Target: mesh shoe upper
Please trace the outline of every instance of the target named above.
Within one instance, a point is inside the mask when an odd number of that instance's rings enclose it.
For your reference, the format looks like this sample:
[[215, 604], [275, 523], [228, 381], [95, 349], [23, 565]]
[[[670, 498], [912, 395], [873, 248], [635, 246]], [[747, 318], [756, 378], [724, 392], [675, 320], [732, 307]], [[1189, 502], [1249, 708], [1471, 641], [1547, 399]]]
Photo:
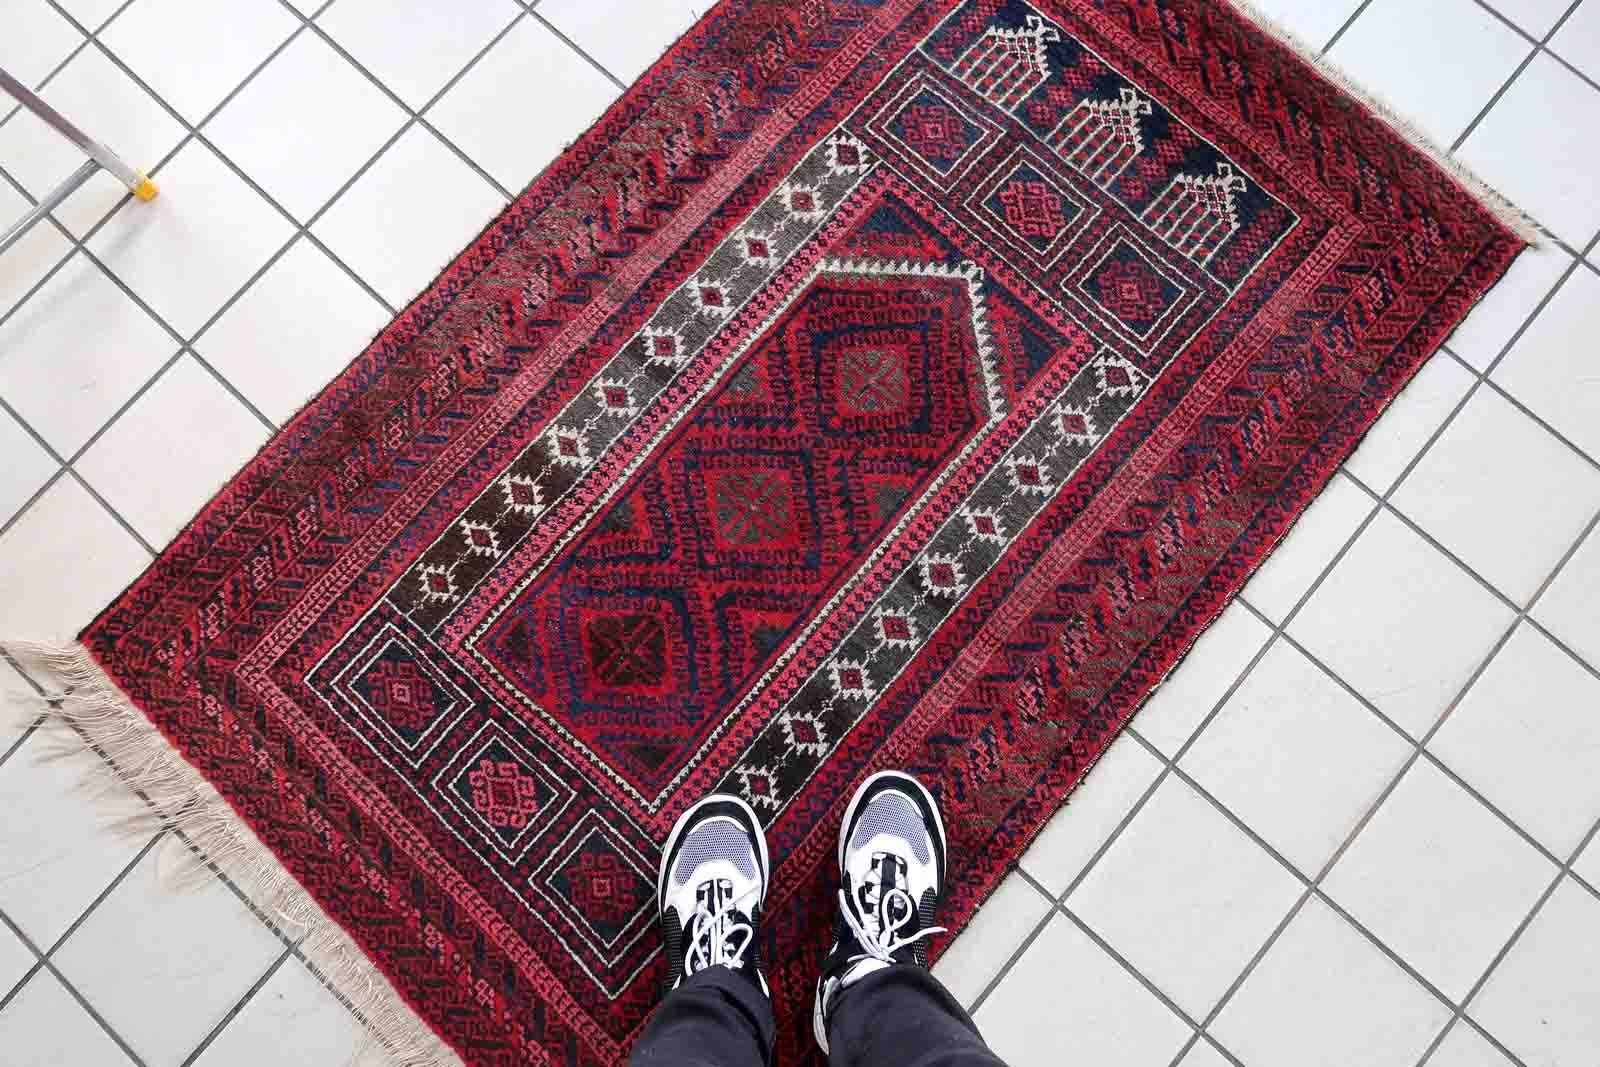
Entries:
[[695, 805], [678, 820], [663, 855], [658, 884], [660, 917], [669, 965], [666, 988], [673, 989], [686, 978], [709, 966], [726, 966], [746, 975], [766, 990], [760, 967], [757, 936], [770, 867], [764, 839], [754, 814], [737, 798], [713, 796]]
[[818, 1041], [826, 1051], [826, 1017], [839, 993], [871, 971], [898, 963], [927, 966], [927, 938], [943, 930], [932, 923], [944, 893], [946, 839], [934, 800], [916, 780], [894, 771], [875, 775], [859, 789], [846, 813], [839, 849], [841, 883], [838, 895], [840, 910], [833, 943], [819, 980], [815, 1024]]

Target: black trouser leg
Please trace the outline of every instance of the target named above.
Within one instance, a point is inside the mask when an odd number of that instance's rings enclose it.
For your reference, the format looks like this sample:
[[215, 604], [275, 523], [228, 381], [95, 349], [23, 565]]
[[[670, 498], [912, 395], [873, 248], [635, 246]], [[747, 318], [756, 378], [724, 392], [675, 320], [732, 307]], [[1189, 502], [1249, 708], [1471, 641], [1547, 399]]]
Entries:
[[870, 973], [841, 993], [829, 1019], [830, 1067], [1004, 1067], [1004, 1063], [987, 1048], [970, 1017], [950, 993], [925, 969], [910, 965], [895, 965]]
[[770, 1000], [749, 979], [726, 967], [718, 966], [698, 971], [664, 998], [632, 1050], [629, 1067], [770, 1067], [776, 1024]]

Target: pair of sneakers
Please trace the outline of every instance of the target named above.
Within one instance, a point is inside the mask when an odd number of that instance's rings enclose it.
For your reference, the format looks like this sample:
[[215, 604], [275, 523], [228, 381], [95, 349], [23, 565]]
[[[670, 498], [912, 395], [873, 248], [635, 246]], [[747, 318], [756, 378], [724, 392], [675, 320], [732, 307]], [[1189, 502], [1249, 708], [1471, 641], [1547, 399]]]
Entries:
[[[839, 913], [832, 945], [818, 981], [813, 1016], [814, 1033], [824, 1052], [828, 1049], [827, 1020], [842, 992], [871, 972], [900, 963], [927, 967], [926, 939], [942, 930], [932, 920], [944, 896], [947, 839], [935, 799], [914, 777], [894, 770], [872, 775], [854, 794], [845, 813], [837, 850], [840, 872]], [[771, 868], [766, 840], [754, 812], [738, 797], [718, 794], [699, 801], [678, 819], [666, 844], [658, 877], [658, 901], [669, 967], [668, 990], [707, 967], [724, 966], [741, 973], [770, 995], [761, 966], [757, 937]]]

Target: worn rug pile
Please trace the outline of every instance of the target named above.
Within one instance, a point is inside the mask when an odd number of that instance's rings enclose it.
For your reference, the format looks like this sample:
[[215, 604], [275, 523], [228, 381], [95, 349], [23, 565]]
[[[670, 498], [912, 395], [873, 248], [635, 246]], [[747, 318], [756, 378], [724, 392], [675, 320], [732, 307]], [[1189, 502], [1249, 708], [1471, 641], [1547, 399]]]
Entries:
[[69, 683], [61, 711], [307, 945], [395, 1053], [414, 1063], [619, 1063], [658, 997], [664, 969], [652, 896], [657, 852], [677, 814], [712, 789], [741, 794], [766, 822], [776, 868], [764, 946], [790, 1064], [807, 1058], [810, 987], [830, 929], [833, 846], [843, 803], [867, 774], [902, 766], [931, 784], [953, 837], [948, 925], [959, 930], [1136, 709], [1304, 509], [1375, 418], [1524, 245], [1519, 221], [1235, 7], [1212, 0], [722, 0], [226, 487], [72, 650], [35, 654]]

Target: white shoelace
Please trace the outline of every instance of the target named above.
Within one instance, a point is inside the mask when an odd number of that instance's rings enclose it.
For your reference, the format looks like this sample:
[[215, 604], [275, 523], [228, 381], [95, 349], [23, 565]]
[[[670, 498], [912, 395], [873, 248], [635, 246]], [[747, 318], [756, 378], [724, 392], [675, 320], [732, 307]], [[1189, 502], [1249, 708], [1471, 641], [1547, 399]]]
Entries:
[[[904, 938], [897, 937], [899, 931], [910, 923], [916, 909], [910, 895], [898, 886], [880, 892], [873, 917], [876, 928], [869, 931], [860, 907], [843, 888], [839, 889], [839, 898], [844, 919], [867, 956], [887, 964], [895, 963], [894, 953], [923, 939], [946, 931], [944, 927], [930, 926]], [[900, 904], [898, 909], [891, 909], [890, 901]]]
[[740, 968], [754, 936], [753, 926], [738, 909], [739, 905], [756, 891], [754, 886], [739, 897], [730, 898], [714, 909], [698, 905], [690, 928], [690, 944], [685, 966], [685, 976], [693, 975], [706, 967], [723, 965], [736, 969]]

